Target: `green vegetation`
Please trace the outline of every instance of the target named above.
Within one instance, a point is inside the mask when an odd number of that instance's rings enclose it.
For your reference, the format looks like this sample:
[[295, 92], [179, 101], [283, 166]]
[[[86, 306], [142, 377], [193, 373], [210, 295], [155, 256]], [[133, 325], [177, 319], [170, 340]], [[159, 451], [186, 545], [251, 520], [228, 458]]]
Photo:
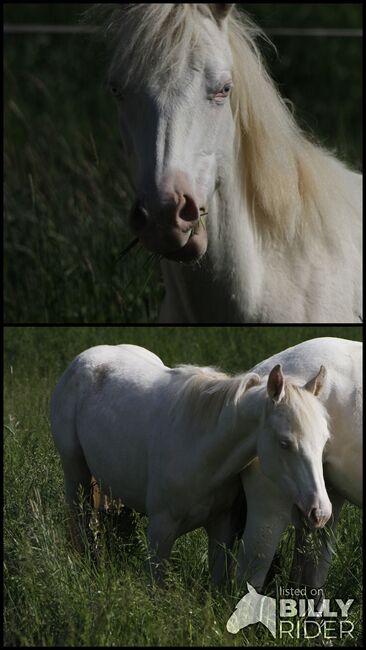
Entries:
[[[327, 335], [362, 340], [362, 327], [303, 327], [181, 328], [177, 327], [25, 328], [7, 327], [5, 331], [4, 528], [5, 646], [130, 646], [134, 645], [243, 646], [279, 645], [261, 625], [252, 626], [234, 636], [226, 632], [226, 622], [239, 598], [230, 595], [224, 596], [211, 592], [208, 577], [206, 535], [201, 529], [185, 536], [177, 542], [166, 588], [150, 588], [143, 569], [144, 547], [143, 524], [136, 543], [125, 549], [112, 528], [106, 542], [102, 540], [100, 563], [95, 564], [89, 555], [80, 558], [67, 544], [63, 495], [63, 479], [60, 461], [52, 441], [49, 423], [49, 398], [57, 379], [75, 355], [90, 346], [103, 343], [133, 343], [145, 346], [161, 356], [167, 365], [185, 362], [215, 365], [232, 372], [247, 369], [265, 357], [308, 338]], [[336, 553], [327, 584], [327, 598], [355, 598], [350, 617], [355, 625], [354, 640], [335, 641], [334, 645], [361, 645], [362, 556], [360, 511], [348, 504], [343, 511], [337, 535]], [[284, 536], [279, 557], [282, 568], [276, 579], [278, 587], [286, 584], [293, 534], [290, 529]], [[294, 641], [283, 639], [283, 645], [313, 645], [313, 641]]]
[[[127, 323], [150, 322], [156, 319], [163, 292], [162, 282], [156, 262], [143, 251], [133, 250], [123, 262], [116, 262], [117, 257], [130, 241], [127, 221], [132, 199], [124, 173], [115, 106], [104, 85], [108, 56], [105, 44], [90, 35], [9, 35], [5, 36], [4, 65], [5, 89], [5, 137], [4, 150], [5, 172], [5, 318], [7, 322], [72, 322]], [[309, 38], [273, 36], [279, 55], [263, 43], [263, 50], [281, 93], [292, 100], [300, 124], [357, 169], [361, 163], [361, 143], [359, 137], [361, 121], [361, 38]], [[245, 4], [250, 15], [263, 27], [360, 27], [362, 8], [356, 4], [286, 4]], [[86, 4], [7, 4], [5, 8], [5, 22], [77, 23]]]

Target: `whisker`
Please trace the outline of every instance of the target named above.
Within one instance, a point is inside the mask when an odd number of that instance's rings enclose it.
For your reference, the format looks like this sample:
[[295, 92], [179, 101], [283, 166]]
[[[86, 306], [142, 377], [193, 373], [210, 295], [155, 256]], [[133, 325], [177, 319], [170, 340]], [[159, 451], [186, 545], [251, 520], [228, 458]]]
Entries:
[[[145, 271], [145, 270], [149, 273], [148, 278], [148, 280], [151, 276], [150, 270], [153, 268], [154, 264], [153, 260], [155, 253], [150, 253], [144, 261], [141, 267], [141, 271]], [[124, 291], [127, 292], [135, 283], [136, 278], [133, 275], [130, 280], [124, 288]], [[141, 295], [146, 285], [146, 282], [145, 282], [141, 291], [138, 292], [137, 298]], [[140, 250], [146, 250], [141, 247]]]
[[149, 254], [145, 260], [143, 266], [142, 264], [142, 269], [150, 268], [153, 264], [155, 260], [155, 252], [154, 254], [153, 252]]
[[[156, 253], [152, 252], [145, 260], [141, 268], [143, 271], [146, 270], [146, 279], [143, 285], [138, 292], [136, 299], [137, 300], [142, 296], [154, 272], [154, 268], [155, 264], [159, 260], [160, 256], [162, 258], [163, 256]], [[132, 279], [124, 289], [126, 292], [132, 285], [133, 281]]]
[[138, 238], [135, 238], [116, 258], [116, 262], [120, 262], [130, 251], [133, 247], [135, 247], [139, 240]]

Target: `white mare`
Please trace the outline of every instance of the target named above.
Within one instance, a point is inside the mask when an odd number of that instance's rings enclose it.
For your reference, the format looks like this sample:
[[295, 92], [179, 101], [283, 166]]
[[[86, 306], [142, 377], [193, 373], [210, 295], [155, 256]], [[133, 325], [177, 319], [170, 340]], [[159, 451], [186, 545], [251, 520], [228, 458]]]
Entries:
[[[278, 482], [297, 486], [292, 497], [313, 526], [324, 526], [331, 513], [331, 507], [325, 488], [322, 469], [322, 451], [328, 438], [327, 415], [320, 401], [314, 394], [320, 391], [324, 376], [324, 367], [317, 371], [303, 389], [284, 377], [278, 364], [273, 368], [266, 383], [261, 384], [257, 374], [251, 373], [230, 377], [211, 368], [188, 366], [169, 368], [154, 354], [140, 347], [128, 345], [110, 346], [93, 347], [76, 357], [60, 379], [52, 395], [51, 408], [51, 425], [55, 443], [63, 465], [67, 502], [75, 523], [79, 488], [88, 497], [92, 474], [100, 484], [102, 494], [121, 499], [125, 505], [149, 516], [148, 535], [152, 570], [159, 569], [163, 560], [168, 559], [174, 542], [180, 535], [202, 526], [207, 530], [209, 541], [209, 563], [214, 582], [219, 583], [225, 579], [225, 559], [221, 546], [232, 547], [239, 526], [234, 503], [242, 494], [239, 475], [244, 466], [255, 458], [260, 443], [262, 460], [278, 475]], [[285, 466], [273, 456], [273, 446], [287, 444], [289, 437], [297, 441], [297, 448], [291, 456], [292, 462]]]
[[[275, 363], [281, 363], [285, 372], [297, 377], [297, 381], [306, 383], [321, 363], [327, 367], [327, 374], [319, 398], [329, 413], [329, 427], [331, 435], [325, 447], [323, 460], [325, 481], [333, 509], [332, 516], [327, 525], [334, 534], [342, 505], [345, 499], [358, 506], [362, 506], [362, 343], [336, 338], [327, 337], [312, 339], [283, 351], [256, 365], [253, 371], [265, 379]], [[291, 578], [293, 582], [320, 589], [324, 585], [331, 561], [333, 544], [332, 536], [323, 538], [318, 562], [313, 554], [304, 553], [305, 530], [293, 510], [293, 498], [287, 489], [278, 489], [275, 478], [261, 460], [255, 461], [242, 472], [242, 480], [247, 502], [247, 516], [245, 530], [239, 552], [238, 582], [244, 584], [247, 579], [259, 592], [263, 586], [282, 533], [292, 521], [296, 526], [295, 555]], [[278, 450], [279, 454], [293, 452]]]
[[176, 323], [241, 322], [357, 322], [361, 321], [361, 175], [350, 170], [334, 156], [305, 137], [266, 71], [255, 42], [260, 30], [230, 4], [139, 4], [97, 5], [113, 52], [109, 76], [111, 89], [116, 98], [127, 170], [137, 201], [131, 215], [132, 230], [147, 249], [165, 256], [162, 265], [166, 293], [159, 321]]

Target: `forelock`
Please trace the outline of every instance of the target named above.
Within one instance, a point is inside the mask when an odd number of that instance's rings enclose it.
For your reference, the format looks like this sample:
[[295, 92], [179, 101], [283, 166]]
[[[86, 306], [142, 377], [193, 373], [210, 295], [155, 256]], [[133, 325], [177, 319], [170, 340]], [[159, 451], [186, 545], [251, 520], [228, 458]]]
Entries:
[[207, 17], [212, 19], [212, 15], [207, 4], [170, 4], [142, 3], [138, 4], [115, 4], [97, 5], [88, 13], [97, 19], [104, 33], [114, 49], [110, 70], [110, 77], [123, 71], [125, 84], [132, 80], [136, 86], [146, 78], [156, 77], [160, 78], [166, 74], [178, 76], [187, 66], [188, 59], [202, 48], [201, 30], [202, 18]]

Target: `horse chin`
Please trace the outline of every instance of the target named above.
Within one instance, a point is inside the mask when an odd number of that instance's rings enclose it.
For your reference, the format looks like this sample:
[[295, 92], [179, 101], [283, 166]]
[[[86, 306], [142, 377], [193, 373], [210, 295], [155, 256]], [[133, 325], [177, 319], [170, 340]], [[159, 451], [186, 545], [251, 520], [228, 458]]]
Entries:
[[138, 236], [139, 240], [147, 250], [160, 256], [166, 259], [189, 264], [197, 261], [202, 258], [206, 252], [208, 243], [207, 231], [204, 225], [199, 223], [189, 232], [185, 233], [175, 230], [165, 233], [163, 237], [156, 239], [156, 232], [148, 232], [143, 235], [135, 232]]
[[192, 233], [186, 243], [182, 247], [175, 251], [169, 252], [164, 254], [164, 258], [178, 262], [189, 263], [195, 262], [203, 257], [207, 249], [208, 242], [206, 229], [202, 226], [199, 226], [196, 232]]

